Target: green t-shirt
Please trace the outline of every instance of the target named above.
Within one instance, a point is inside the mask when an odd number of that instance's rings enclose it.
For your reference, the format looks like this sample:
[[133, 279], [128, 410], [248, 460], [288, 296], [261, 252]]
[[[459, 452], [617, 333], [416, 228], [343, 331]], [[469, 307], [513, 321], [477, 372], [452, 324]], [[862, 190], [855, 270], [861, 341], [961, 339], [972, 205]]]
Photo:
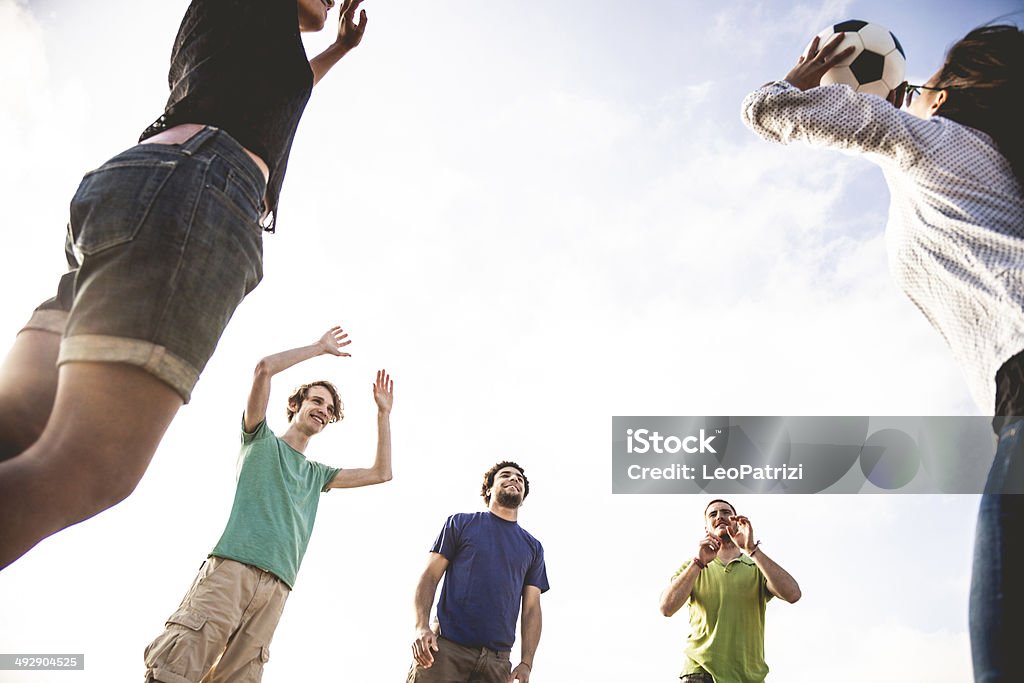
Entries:
[[263, 420], [252, 434], [242, 431], [242, 445], [239, 457], [236, 492], [229, 519], [223, 534], [210, 554], [255, 566], [270, 572], [292, 587], [311, 535], [315, 520], [320, 494], [340, 470], [308, 459], [272, 433]]
[[[710, 673], [716, 683], [763, 683], [769, 670], [764, 660], [764, 632], [766, 603], [773, 597], [768, 589], [766, 579], [750, 557], [742, 555], [725, 566], [717, 557], [699, 573], [687, 603], [690, 621], [690, 633], [685, 647], [686, 661], [680, 675], [704, 672]], [[688, 561], [677, 571], [676, 577], [687, 568], [692, 561]]]

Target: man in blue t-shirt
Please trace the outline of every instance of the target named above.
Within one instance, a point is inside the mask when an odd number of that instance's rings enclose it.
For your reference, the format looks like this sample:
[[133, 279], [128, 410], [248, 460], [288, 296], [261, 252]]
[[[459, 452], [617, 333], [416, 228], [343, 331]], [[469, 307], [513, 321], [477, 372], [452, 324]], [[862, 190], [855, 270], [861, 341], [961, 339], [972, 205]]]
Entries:
[[[549, 589], [541, 543], [517, 524], [518, 510], [530, 489], [522, 466], [506, 460], [493, 466], [485, 473], [481, 493], [489, 511], [456, 514], [449, 517], [432, 548], [426, 568], [418, 584], [415, 595], [416, 635], [413, 645], [414, 662], [408, 676], [408, 683], [425, 683], [458, 681], [488, 683], [528, 682], [541, 632], [540, 594]], [[521, 604], [522, 608], [522, 638], [520, 663], [513, 669], [509, 660]], [[428, 625], [431, 603], [441, 576], [445, 577], [437, 607], [437, 618], [433, 629]]]

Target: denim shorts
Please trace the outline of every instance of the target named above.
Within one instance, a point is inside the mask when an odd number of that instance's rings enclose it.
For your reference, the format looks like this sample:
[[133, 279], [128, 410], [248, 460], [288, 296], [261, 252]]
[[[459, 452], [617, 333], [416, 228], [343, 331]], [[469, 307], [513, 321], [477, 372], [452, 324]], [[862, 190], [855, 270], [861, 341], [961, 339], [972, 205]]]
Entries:
[[71, 203], [66, 249], [69, 270], [60, 280], [57, 296], [40, 305], [24, 329], [36, 329], [63, 334], [57, 364], [81, 361], [128, 363], [142, 368], [177, 391], [185, 403], [238, 304], [262, 280], [262, 229], [260, 225], [265, 187], [263, 174], [241, 146], [225, 132], [208, 126], [180, 145], [140, 144], [118, 155], [85, 175]]

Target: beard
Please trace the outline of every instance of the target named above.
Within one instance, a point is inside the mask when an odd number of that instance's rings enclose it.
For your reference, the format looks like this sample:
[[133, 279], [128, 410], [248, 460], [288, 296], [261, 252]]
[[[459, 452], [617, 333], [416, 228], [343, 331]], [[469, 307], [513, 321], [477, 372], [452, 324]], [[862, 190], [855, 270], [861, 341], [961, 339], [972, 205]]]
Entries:
[[515, 509], [519, 507], [522, 503], [522, 494], [502, 488], [496, 492], [496, 501], [501, 507]]

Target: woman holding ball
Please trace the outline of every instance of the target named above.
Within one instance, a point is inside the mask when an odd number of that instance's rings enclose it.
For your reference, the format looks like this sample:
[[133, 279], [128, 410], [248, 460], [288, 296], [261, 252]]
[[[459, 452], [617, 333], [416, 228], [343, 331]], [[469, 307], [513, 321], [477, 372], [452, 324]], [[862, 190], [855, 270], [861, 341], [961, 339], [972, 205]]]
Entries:
[[276, 224], [276, 210], [294, 134], [314, 84], [361, 40], [366, 26], [365, 10], [355, 19], [360, 0], [343, 1], [335, 42], [312, 60], [307, 58], [299, 32], [322, 30], [335, 0], [192, 0], [174, 43], [169, 74], [170, 96], [161, 116], [143, 132], [138, 144], [85, 175], [71, 204], [66, 251], [70, 269], [60, 282], [57, 296], [41, 305], [17, 338], [0, 371], [0, 568], [7, 566], [47, 536], [101, 512], [129, 495], [141, 478], [172, 419], [189, 396], [236, 307], [262, 278], [262, 231]]
[[890, 189], [891, 204], [886, 235], [890, 267], [902, 288], [949, 344], [982, 411], [994, 411], [998, 448], [982, 499], [977, 526], [971, 594], [970, 623], [975, 680], [981, 683], [1024, 680], [1024, 660], [1017, 656], [1011, 639], [1024, 630], [1024, 584], [1010, 573], [1024, 564], [1024, 494], [1024, 476], [1024, 152], [1020, 105], [1024, 86], [1024, 32], [1013, 25], [990, 25], [973, 30], [951, 47], [941, 68], [922, 86], [900, 86], [886, 99], [857, 93], [843, 85], [818, 87], [822, 75], [851, 52], [835, 50], [841, 35], [821, 46], [816, 38], [784, 80], [765, 85], [744, 99], [743, 121], [762, 138], [786, 144], [793, 140], [860, 153], [881, 166]]

